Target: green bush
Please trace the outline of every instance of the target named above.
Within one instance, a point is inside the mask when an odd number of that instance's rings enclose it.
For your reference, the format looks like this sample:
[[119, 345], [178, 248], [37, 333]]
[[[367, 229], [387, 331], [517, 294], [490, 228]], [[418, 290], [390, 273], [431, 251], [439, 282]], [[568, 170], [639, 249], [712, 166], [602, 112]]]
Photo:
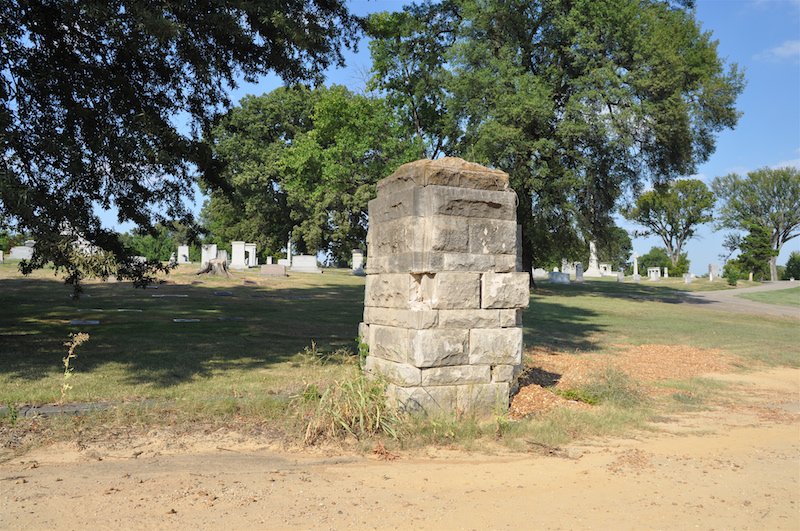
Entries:
[[800, 279], [800, 252], [794, 250], [790, 255], [785, 267], [785, 271], [781, 277], [784, 280], [788, 280], [793, 277], [796, 280]]

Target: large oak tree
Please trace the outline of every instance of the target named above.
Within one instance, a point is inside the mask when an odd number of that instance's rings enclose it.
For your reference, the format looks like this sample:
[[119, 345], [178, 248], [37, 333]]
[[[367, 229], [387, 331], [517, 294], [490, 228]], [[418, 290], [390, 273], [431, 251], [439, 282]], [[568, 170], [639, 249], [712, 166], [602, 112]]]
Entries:
[[29, 231], [37, 241], [36, 252], [24, 270], [41, 267], [47, 260], [68, 271], [68, 282], [79, 282], [81, 274], [68, 241], [80, 237], [115, 254], [120, 263], [118, 276], [143, 281], [157, 264], [143, 266], [125, 258], [129, 253], [116, 234], [102, 226], [94, 208], [117, 209], [119, 222], [132, 222], [145, 229], [173, 219], [191, 223], [184, 201], [199, 174], [216, 186], [222, 166], [202, 139], [228, 102], [226, 93], [240, 78], [251, 82], [272, 71], [289, 81], [316, 79], [329, 64], [342, 62], [341, 49], [353, 43], [358, 24], [340, 0], [191, 0], [10, 0], [0, 3], [0, 150], [0, 217], [18, 231]]
[[599, 239], [613, 224], [612, 215], [625, 191], [635, 193], [647, 182], [664, 182], [693, 171], [714, 152], [716, 132], [735, 125], [739, 116], [734, 104], [744, 82], [735, 65], [726, 65], [717, 53], [715, 40], [700, 28], [688, 4], [648, 0], [570, 1], [562, 0], [446, 0], [410, 6], [399, 13], [375, 15], [369, 18], [368, 30], [376, 41], [372, 46], [374, 86], [387, 92], [390, 100], [429, 145], [428, 153], [455, 154], [508, 171], [519, 198], [518, 218], [523, 225], [523, 267], [555, 261], [581, 248], [587, 239]]

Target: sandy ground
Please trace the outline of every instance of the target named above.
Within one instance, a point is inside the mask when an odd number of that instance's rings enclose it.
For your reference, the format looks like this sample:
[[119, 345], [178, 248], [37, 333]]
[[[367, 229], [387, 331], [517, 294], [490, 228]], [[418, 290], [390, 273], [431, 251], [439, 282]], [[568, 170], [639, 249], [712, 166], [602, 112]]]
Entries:
[[0, 528], [7, 529], [290, 529], [765, 529], [800, 529], [800, 370], [781, 368], [761, 372], [717, 376], [734, 384], [742, 399], [714, 409], [662, 420], [650, 430], [629, 439], [588, 441], [543, 455], [540, 447], [527, 454], [509, 454], [497, 449], [472, 454], [438, 449], [426, 454], [404, 454], [389, 462], [374, 456], [291, 454], [267, 447], [263, 442], [226, 433], [177, 441], [151, 433], [145, 440], [80, 448], [68, 444], [42, 449], [0, 464]]

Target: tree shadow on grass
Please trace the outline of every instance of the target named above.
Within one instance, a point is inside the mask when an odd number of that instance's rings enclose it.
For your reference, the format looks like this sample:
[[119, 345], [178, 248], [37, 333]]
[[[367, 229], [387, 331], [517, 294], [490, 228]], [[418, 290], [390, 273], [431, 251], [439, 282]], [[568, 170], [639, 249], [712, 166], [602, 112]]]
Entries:
[[594, 311], [562, 304], [554, 302], [545, 298], [538, 298], [533, 301], [523, 317], [524, 329], [524, 343], [527, 348], [542, 349], [563, 352], [581, 352], [593, 350], [596, 346], [596, 337], [606, 328], [597, 322], [598, 313]]
[[[84, 296], [75, 301], [70, 298], [71, 289], [57, 280], [15, 278], [0, 280], [4, 301], [0, 313], [0, 374], [29, 381], [42, 379], [62, 371], [61, 361], [67, 351], [63, 344], [71, 333], [80, 331], [90, 334], [90, 341], [79, 348], [76, 363], [80, 372], [87, 374], [103, 368], [125, 383], [171, 387], [220, 370], [262, 368], [291, 359], [314, 341], [319, 352], [329, 352], [344, 348], [355, 350], [355, 339], [363, 308], [363, 285], [344, 285], [321, 278], [314, 287], [295, 288], [264, 285], [213, 285], [161, 284], [158, 289], [133, 289], [129, 283], [108, 283], [86, 284]], [[75, 319], [100, 321], [100, 325], [69, 325]], [[174, 319], [200, 320], [174, 323]]]
[[695, 296], [690, 292], [681, 291], [671, 287], [640, 283], [622, 283], [603, 281], [589, 281], [581, 283], [561, 284], [553, 284], [545, 282], [537, 283], [536, 295], [556, 295], [564, 297], [585, 296], [600, 296], [614, 298], [623, 298], [627, 300], [649, 302], [660, 302], [670, 304], [680, 304], [684, 303], [699, 304], [709, 304], [708, 300]]

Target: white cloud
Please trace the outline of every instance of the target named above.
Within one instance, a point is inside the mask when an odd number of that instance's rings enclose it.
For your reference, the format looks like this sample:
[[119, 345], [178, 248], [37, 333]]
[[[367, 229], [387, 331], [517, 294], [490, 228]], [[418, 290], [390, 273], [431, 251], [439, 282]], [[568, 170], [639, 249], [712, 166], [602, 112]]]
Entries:
[[796, 159], [792, 159], [781, 161], [776, 164], [771, 167], [773, 168], [792, 167], [800, 169], [800, 158]]
[[758, 54], [757, 58], [762, 59], [775, 61], [788, 60], [800, 61], [800, 40], [787, 40], [780, 45]]

